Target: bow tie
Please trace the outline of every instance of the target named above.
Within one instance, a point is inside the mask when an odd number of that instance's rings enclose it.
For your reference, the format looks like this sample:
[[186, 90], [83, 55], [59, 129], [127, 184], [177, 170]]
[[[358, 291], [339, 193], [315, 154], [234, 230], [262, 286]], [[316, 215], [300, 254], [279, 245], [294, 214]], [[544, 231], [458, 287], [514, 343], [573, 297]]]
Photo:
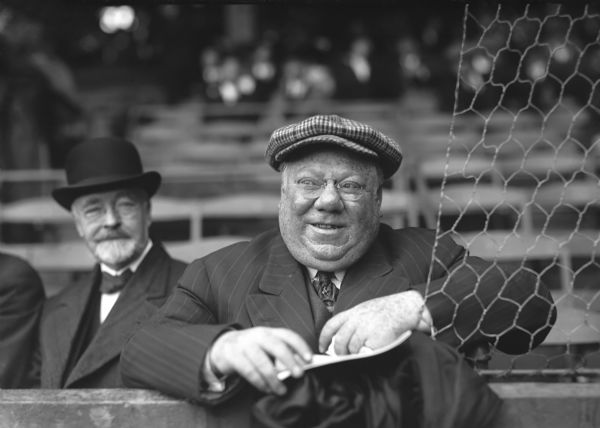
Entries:
[[133, 274], [133, 273], [130, 269], [126, 269], [124, 272], [119, 275], [115, 276], [103, 271], [102, 272], [102, 280], [100, 285], [100, 289], [101, 293], [106, 294], [110, 294], [118, 292], [124, 287]]

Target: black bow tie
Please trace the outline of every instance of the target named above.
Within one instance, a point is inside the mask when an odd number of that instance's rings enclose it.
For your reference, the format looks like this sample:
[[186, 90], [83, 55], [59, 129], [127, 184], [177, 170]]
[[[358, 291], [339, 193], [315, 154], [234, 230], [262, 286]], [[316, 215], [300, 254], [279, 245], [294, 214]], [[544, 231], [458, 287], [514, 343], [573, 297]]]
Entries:
[[102, 272], [102, 281], [100, 285], [100, 289], [101, 293], [106, 294], [110, 294], [118, 292], [124, 287], [130, 278], [134, 274], [130, 269], [126, 269], [124, 272], [119, 275], [115, 276], [103, 271]]

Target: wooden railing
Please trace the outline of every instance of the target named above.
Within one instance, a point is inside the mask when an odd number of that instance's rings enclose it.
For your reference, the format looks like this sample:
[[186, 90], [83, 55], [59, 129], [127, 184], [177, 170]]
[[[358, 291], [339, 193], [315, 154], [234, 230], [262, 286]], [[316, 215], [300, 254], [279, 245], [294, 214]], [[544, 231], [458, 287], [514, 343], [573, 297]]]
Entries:
[[[160, 427], [195, 428], [211, 428], [220, 426], [217, 420], [202, 408], [183, 400], [174, 399], [152, 391], [129, 389], [82, 390], [0, 390], [0, 426], [15, 428], [33, 427], [58, 428], [100, 427], [105, 428], [115, 427], [146, 428]], [[503, 411], [493, 428], [561, 428], [600, 427], [600, 383], [573, 384], [557, 383], [491, 383], [491, 387], [506, 402]]]

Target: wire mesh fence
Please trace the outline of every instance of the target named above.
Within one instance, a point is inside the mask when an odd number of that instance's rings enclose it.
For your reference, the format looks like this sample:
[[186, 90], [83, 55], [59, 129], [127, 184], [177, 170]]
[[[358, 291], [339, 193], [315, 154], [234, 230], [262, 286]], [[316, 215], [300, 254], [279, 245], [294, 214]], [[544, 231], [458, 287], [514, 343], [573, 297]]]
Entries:
[[[436, 155], [443, 158], [438, 184], [422, 184], [429, 193], [430, 206], [437, 211], [436, 228], [439, 242], [449, 236], [466, 246], [470, 253], [490, 260], [506, 272], [507, 284], [515, 272], [527, 271], [536, 275], [538, 284], [543, 283], [549, 288], [558, 312], [556, 323], [542, 344], [522, 355], [510, 355], [491, 348], [481, 373], [501, 378], [516, 377], [586, 381], [600, 375], [600, 260], [597, 254], [600, 238], [598, 155], [600, 144], [597, 131], [600, 102], [600, 14], [592, 6], [584, 5], [575, 8], [560, 4], [497, 5], [495, 9], [478, 10], [476, 5], [466, 4], [464, 13], [462, 41], [459, 49], [454, 108], [447, 145]], [[508, 315], [506, 331], [518, 327], [521, 306]], [[455, 316], [459, 316], [463, 302], [455, 302]], [[535, 286], [531, 298], [544, 298]], [[498, 331], [496, 341], [502, 341], [503, 331]], [[462, 332], [465, 341], [469, 333]]]

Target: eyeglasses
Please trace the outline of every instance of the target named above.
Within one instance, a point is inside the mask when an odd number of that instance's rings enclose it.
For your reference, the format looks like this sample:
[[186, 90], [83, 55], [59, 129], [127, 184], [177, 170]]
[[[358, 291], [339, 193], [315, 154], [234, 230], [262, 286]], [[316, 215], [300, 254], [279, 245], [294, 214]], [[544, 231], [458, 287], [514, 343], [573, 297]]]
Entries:
[[302, 178], [294, 183], [303, 196], [308, 199], [315, 199], [319, 198], [327, 186], [329, 182], [333, 183], [341, 199], [348, 201], [355, 201], [361, 198], [367, 191], [364, 185], [350, 180], [345, 180], [340, 182], [336, 182], [333, 180], [326, 180], [328, 181], [310, 178]]

